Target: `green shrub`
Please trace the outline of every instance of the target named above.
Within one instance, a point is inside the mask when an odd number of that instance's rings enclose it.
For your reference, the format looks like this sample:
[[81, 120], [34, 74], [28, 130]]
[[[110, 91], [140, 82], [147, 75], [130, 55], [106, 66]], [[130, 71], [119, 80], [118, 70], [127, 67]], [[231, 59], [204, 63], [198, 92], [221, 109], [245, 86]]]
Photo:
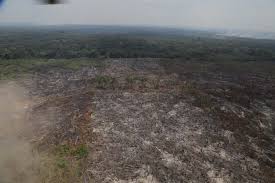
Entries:
[[57, 159], [57, 165], [59, 168], [63, 168], [67, 167], [67, 161], [64, 159]]
[[99, 89], [104, 89], [113, 88], [116, 80], [114, 80], [116, 79], [109, 76], [97, 76], [95, 79], [95, 87]]
[[88, 155], [88, 149], [85, 145], [81, 145], [72, 151], [72, 155], [73, 155], [78, 159], [82, 159], [87, 157]]

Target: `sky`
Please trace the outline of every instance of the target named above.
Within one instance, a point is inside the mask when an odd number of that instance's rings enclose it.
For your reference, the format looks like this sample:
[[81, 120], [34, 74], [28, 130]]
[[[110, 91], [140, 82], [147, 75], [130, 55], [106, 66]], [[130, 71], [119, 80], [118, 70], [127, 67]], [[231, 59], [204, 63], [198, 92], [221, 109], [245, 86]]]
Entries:
[[37, 0], [5, 0], [0, 9], [0, 25], [10, 23], [44, 24], [48, 25], [65, 24], [84, 24], [107, 25], [139, 25], [177, 27], [199, 28], [248, 30], [253, 31], [258, 31], [275, 32], [275, 0], [65, 0], [66, 3], [59, 5], [40, 5]]

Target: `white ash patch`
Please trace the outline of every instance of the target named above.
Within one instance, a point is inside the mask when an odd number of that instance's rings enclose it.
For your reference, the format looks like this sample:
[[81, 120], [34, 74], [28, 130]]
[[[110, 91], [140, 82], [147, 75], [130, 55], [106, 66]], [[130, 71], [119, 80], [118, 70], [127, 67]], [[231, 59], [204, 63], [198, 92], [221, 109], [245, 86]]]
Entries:
[[234, 140], [233, 132], [229, 131], [230, 130], [226, 130], [222, 133], [224, 134], [224, 138], [225, 136], [230, 143], [234, 142], [235, 138]]
[[134, 173], [138, 175], [136, 178], [128, 180], [120, 180], [116, 178], [114, 179], [116, 180], [110, 182], [117, 183], [159, 183], [159, 181], [150, 173], [151, 169], [149, 166], [144, 165]]
[[220, 177], [219, 176], [219, 175], [216, 171], [212, 170], [211, 170], [207, 172], [207, 174], [211, 181], [211, 183], [229, 183], [229, 182], [224, 180], [224, 178]]
[[181, 162], [178, 158], [167, 152], [163, 151], [161, 151], [162, 156], [162, 160], [164, 161], [166, 166], [169, 167], [177, 165], [175, 166], [181, 166], [182, 163]]
[[173, 110], [168, 112], [168, 116], [171, 117], [175, 116], [177, 114], [176, 110]]

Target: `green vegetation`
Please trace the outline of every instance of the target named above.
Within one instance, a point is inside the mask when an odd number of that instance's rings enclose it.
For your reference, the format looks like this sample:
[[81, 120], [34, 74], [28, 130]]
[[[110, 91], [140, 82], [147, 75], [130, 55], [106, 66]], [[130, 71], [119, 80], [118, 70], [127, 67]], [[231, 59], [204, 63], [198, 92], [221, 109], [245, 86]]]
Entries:
[[[41, 71], [46, 68], [54, 69], [55, 68], [75, 70], [88, 66], [101, 67], [103, 63], [99, 61], [103, 58], [167, 58], [196, 61], [210, 62], [223, 62], [225, 67], [230, 71], [232, 68], [232, 61], [253, 61], [257, 62], [270, 61], [275, 61], [275, 41], [269, 40], [262, 40], [234, 38], [218, 39], [212, 34], [204, 32], [196, 32], [192, 33], [176, 30], [178, 31], [166, 32], [161, 30], [155, 29], [151, 32], [132, 29], [119, 29], [116, 31], [103, 31], [99, 34], [97, 29], [91, 29], [87, 28], [81, 29], [64, 29], [64, 27], [59, 29], [58, 28], [24, 29], [20, 30], [8, 29], [9, 28], [0, 30], [0, 79], [12, 79], [20, 77], [23, 75], [30, 74]], [[105, 88], [114, 81], [110, 78], [98, 78], [98, 88]], [[241, 70], [248, 70], [250, 64], [247, 64], [237, 69]], [[129, 78], [128, 83], [135, 82], [139, 79], [133, 78]]]
[[84, 162], [88, 155], [88, 149], [86, 145], [82, 144], [77, 146], [63, 145], [57, 146], [54, 151], [44, 155], [41, 155], [41, 161], [39, 177], [40, 181], [44, 183], [54, 183], [81, 182], [81, 178], [83, 170], [82, 170]]
[[141, 82], [142, 83], [147, 81], [147, 78], [143, 76], [128, 76], [126, 79], [127, 83], [132, 84], [133, 84], [137, 82]]
[[45, 68], [50, 69], [65, 69], [74, 70], [74, 71], [84, 67], [102, 67], [103, 63], [94, 59], [95, 60], [87, 59], [14, 59], [10, 60], [0, 60], [0, 79], [13, 79], [29, 74], [31, 74], [45, 70]]
[[95, 78], [95, 82], [96, 88], [101, 89], [106, 89], [114, 87], [115, 82], [116, 82], [115, 78], [113, 78], [109, 76], [98, 76]]
[[209, 94], [203, 92], [195, 83], [185, 83], [181, 88], [181, 92], [184, 94], [188, 94], [194, 97], [193, 105], [194, 104], [196, 106], [208, 111], [212, 108], [214, 104], [213, 103], [212, 98], [211, 100], [211, 95], [207, 95]]
[[64, 159], [57, 159], [57, 165], [59, 168], [63, 168], [67, 167], [67, 161]]
[[140, 84], [144, 85], [145, 83], [145, 82], [149, 79], [143, 76], [128, 76], [127, 78], [126, 76], [126, 81], [130, 87], [132, 87], [138, 84]]
[[181, 92], [189, 94], [194, 95], [194, 96], [199, 95], [199, 90], [195, 84], [191, 83], [188, 83], [184, 84], [181, 88]]
[[81, 145], [75, 149], [72, 154], [73, 155], [78, 159], [86, 158], [88, 155], [88, 150], [86, 146], [85, 145]]
[[86, 145], [82, 144], [74, 147], [67, 145], [62, 145], [56, 148], [56, 154], [61, 157], [72, 156], [78, 159], [86, 158], [88, 155], [88, 150]]
[[[26, 29], [15, 31], [12, 29], [6, 29], [0, 30], [0, 59], [39, 58], [55, 59], [80, 58], [183, 58], [186, 60], [219, 61], [223, 60], [230, 61], [234, 60], [239, 61], [268, 61], [275, 60], [275, 41], [267, 40], [259, 40], [239, 38], [218, 38], [213, 34], [203, 32], [187, 33], [183, 30], [175, 32], [170, 30], [164, 31], [160, 34], [156, 34], [162, 30], [154, 30], [150, 32], [144, 32], [139, 29], [129, 32], [128, 29], [124, 30], [104, 32], [103, 30], [99, 31], [95, 31], [91, 29], [69, 29], [71, 28], [49, 29]], [[75, 67], [73, 64], [68, 67]]]

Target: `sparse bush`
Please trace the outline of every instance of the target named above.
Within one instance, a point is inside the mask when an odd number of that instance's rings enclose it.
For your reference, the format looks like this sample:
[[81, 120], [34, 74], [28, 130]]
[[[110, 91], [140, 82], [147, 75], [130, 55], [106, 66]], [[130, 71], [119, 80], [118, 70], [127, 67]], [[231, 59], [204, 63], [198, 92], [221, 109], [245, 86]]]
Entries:
[[76, 157], [78, 159], [82, 159], [88, 156], [88, 149], [86, 145], [83, 144], [76, 146], [62, 145], [56, 148], [56, 152], [57, 156], [62, 157], [60, 158], [66, 157], [73, 156], [71, 157]]
[[78, 159], [82, 159], [87, 157], [88, 155], [88, 150], [86, 146], [84, 145], [80, 145], [79, 147], [75, 147], [77, 148], [75, 149], [70, 153], [73, 155]]
[[127, 79], [126, 80], [128, 87], [132, 88], [136, 88], [136, 89], [141, 87], [145, 87], [146, 83], [149, 80], [146, 77], [142, 76], [129, 76], [125, 78]]
[[194, 97], [194, 105], [201, 108], [206, 110], [210, 110], [213, 107], [214, 103], [213, 98], [212, 100], [211, 96], [206, 93], [205, 93], [199, 88], [194, 84], [190, 83], [185, 83], [187, 84], [183, 85], [181, 89], [183, 94], [188, 94]]
[[0, 60], [0, 80], [20, 78], [25, 75], [43, 71], [44, 70], [50, 70], [51, 68], [60, 69], [66, 69], [75, 71], [85, 67], [95, 67], [99, 68], [104, 66], [104, 63], [99, 61], [86, 59], [54, 59], [50, 60], [44, 59], [22, 59], [18, 60], [15, 59], [11, 60]]
[[95, 87], [99, 89], [106, 89], [115, 87], [115, 85], [116, 79], [109, 76], [97, 76], [95, 79]]
[[191, 83], [187, 83], [185, 84], [181, 87], [181, 91], [182, 93], [186, 93], [192, 95], [196, 96], [194, 95], [199, 95], [199, 90], [195, 84]]
[[83, 161], [88, 155], [88, 149], [86, 145], [82, 144], [81, 145], [75, 146], [65, 145], [57, 146], [54, 151], [47, 154], [41, 155], [41, 157], [39, 175], [41, 182], [46, 183], [67, 183], [69, 182], [80, 183], [83, 170], [82, 169], [83, 165]]
[[73, 160], [67, 157], [65, 158], [58, 157], [50, 154], [45, 154], [45, 155], [41, 157], [38, 178], [39, 176], [39, 182], [44, 183], [69, 183], [67, 182], [80, 183], [81, 181], [81, 164], [79, 161]]
[[60, 168], [65, 168], [67, 165], [67, 161], [64, 159], [57, 159], [57, 166]]
[[193, 97], [195, 97], [194, 105], [196, 105], [196, 106], [201, 108], [207, 110], [211, 109], [213, 107], [213, 103], [211, 99], [211, 96], [210, 96], [206, 94], [201, 94], [203, 93], [199, 94]]

